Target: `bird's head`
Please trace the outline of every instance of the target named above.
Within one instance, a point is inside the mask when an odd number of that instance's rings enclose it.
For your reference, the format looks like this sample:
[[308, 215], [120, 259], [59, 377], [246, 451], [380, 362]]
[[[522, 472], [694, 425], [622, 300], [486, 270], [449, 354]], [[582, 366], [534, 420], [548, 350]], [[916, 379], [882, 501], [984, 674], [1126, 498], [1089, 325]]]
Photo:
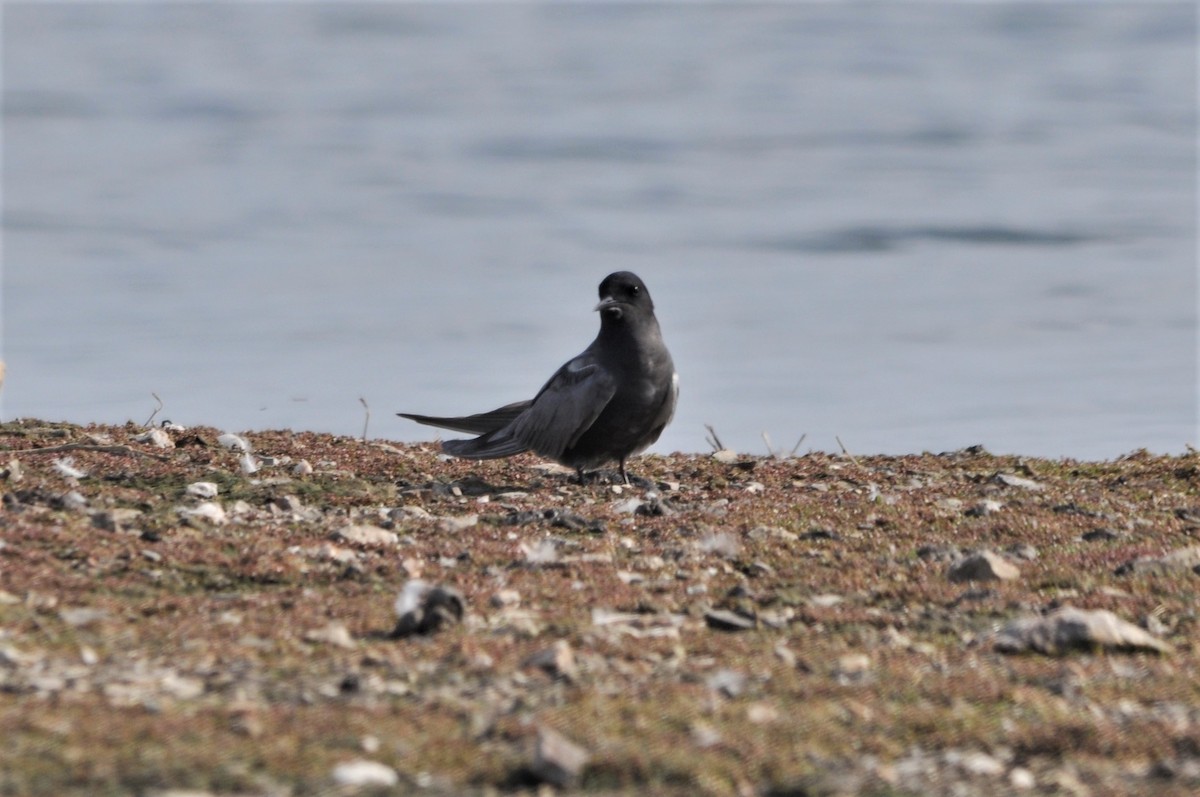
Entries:
[[652, 313], [654, 306], [646, 286], [638, 276], [628, 271], [612, 273], [603, 280], [599, 287], [600, 302], [595, 309], [601, 313], [602, 319], [620, 319], [628, 312], [636, 310]]

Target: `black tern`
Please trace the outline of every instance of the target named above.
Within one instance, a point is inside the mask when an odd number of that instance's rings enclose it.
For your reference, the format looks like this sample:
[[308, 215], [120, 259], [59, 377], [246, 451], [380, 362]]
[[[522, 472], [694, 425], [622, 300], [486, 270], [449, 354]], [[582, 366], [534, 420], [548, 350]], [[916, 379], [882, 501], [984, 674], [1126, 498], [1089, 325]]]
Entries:
[[649, 292], [639, 276], [625, 271], [608, 275], [599, 286], [601, 326], [597, 337], [583, 352], [560, 367], [532, 400], [519, 401], [485, 413], [461, 417], [440, 417], [403, 413], [397, 415], [424, 424], [480, 436], [471, 439], [446, 441], [441, 445], [446, 453], [468, 459], [502, 458], [528, 451], [575, 469], [582, 484], [585, 470], [616, 460], [623, 480], [628, 485], [626, 459], [653, 444], [673, 417], [678, 395], [678, 377], [670, 354], [664, 343]]

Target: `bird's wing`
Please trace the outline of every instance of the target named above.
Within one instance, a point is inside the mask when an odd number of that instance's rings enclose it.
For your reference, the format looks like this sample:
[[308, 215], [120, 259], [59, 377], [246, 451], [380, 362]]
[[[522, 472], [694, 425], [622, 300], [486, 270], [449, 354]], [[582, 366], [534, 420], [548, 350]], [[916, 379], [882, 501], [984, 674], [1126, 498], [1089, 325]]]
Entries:
[[533, 404], [529, 399], [507, 405], [488, 412], [462, 417], [442, 417], [403, 413], [396, 413], [400, 416], [423, 424], [471, 434], [481, 435], [496, 431], [508, 425]]
[[595, 421], [616, 393], [616, 381], [611, 373], [599, 365], [582, 356], [565, 364], [545, 385], [525, 412], [520, 415], [506, 432], [515, 440], [542, 456], [552, 459], [559, 459]]

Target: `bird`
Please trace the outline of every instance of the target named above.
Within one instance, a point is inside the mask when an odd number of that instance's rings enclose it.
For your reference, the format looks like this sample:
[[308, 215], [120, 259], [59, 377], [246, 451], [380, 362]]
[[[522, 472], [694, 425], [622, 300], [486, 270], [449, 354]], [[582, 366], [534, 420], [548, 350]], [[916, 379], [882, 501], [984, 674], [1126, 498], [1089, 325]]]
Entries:
[[608, 275], [599, 285], [600, 331], [585, 350], [561, 366], [531, 400], [514, 402], [487, 412], [461, 417], [443, 417], [404, 413], [397, 415], [424, 424], [479, 436], [469, 439], [443, 441], [443, 452], [466, 459], [504, 458], [528, 451], [576, 470], [580, 483], [585, 483], [585, 471], [616, 460], [622, 481], [628, 485], [627, 459], [654, 444], [673, 417], [679, 393], [679, 377], [660, 330], [649, 291], [636, 273], [620, 271]]

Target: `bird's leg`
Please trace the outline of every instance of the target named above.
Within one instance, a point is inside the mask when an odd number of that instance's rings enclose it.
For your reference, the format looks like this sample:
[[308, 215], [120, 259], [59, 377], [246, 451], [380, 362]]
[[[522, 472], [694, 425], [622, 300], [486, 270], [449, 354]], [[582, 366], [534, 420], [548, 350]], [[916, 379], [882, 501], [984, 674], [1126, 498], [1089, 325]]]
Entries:
[[581, 486], [586, 484], [584, 471], [582, 467], [576, 467], [578, 481]]
[[630, 485], [630, 481], [626, 469], [626, 463], [625, 458], [622, 457], [619, 462], [619, 468], [620, 474], [625, 485]]

